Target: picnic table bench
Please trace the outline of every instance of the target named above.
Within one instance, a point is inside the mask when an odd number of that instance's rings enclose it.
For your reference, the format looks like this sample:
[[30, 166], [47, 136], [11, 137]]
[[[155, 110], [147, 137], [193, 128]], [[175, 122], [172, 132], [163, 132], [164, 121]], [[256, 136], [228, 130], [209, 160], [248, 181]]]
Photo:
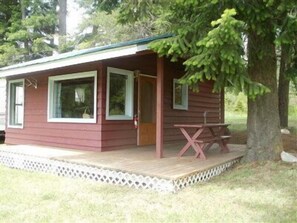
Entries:
[[[179, 158], [180, 157], [191, 147], [195, 150], [196, 154], [195, 153], [195, 158], [207, 159], [206, 158], [204, 151], [208, 150], [214, 143], [218, 143], [221, 149], [221, 151], [225, 152], [229, 152], [229, 149], [227, 145], [228, 139], [232, 136], [228, 135], [225, 135], [225, 132], [229, 124], [221, 123], [209, 123], [207, 124], [175, 124], [174, 126], [180, 129], [182, 133], [185, 137], [187, 139], [187, 143], [185, 145], [180, 151], [178, 154]], [[208, 129], [210, 133], [210, 135], [205, 137], [202, 133], [203, 133]], [[195, 133], [191, 136], [190, 136], [189, 132], [191, 129], [195, 129]]]

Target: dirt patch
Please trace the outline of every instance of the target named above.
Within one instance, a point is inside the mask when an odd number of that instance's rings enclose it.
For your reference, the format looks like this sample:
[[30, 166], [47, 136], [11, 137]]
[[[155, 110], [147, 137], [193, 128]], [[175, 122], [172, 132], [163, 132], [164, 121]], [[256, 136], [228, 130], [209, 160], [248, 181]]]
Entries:
[[[290, 152], [297, 153], [297, 134], [289, 134], [287, 135], [283, 134], [282, 137], [284, 150], [287, 152]], [[232, 136], [230, 140], [230, 143], [235, 144], [246, 144], [247, 142], [247, 132], [245, 131], [233, 131], [232, 134]]]

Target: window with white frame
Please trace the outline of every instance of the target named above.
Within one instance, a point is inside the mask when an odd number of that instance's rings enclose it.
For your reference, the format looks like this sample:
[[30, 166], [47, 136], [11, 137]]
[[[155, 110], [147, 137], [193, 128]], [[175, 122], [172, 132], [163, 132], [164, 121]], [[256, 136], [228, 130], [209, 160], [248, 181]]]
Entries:
[[133, 72], [131, 71], [120, 69], [108, 67], [107, 70], [107, 90], [106, 97], [107, 95], [106, 106], [106, 120], [132, 120], [133, 116]]
[[96, 123], [96, 112], [97, 72], [95, 71], [90, 71], [86, 72], [70, 74], [54, 76], [49, 77], [48, 96], [48, 121], [53, 122], [65, 122], [88, 123]]
[[23, 79], [21, 80], [17, 80], [9, 81], [9, 87], [8, 91], [9, 91], [8, 120], [8, 127], [12, 127], [21, 128], [23, 127], [24, 109], [24, 81]]
[[178, 80], [179, 79], [174, 79], [173, 82], [173, 108], [176, 109], [183, 110], [187, 110], [188, 108], [188, 85], [179, 83]]

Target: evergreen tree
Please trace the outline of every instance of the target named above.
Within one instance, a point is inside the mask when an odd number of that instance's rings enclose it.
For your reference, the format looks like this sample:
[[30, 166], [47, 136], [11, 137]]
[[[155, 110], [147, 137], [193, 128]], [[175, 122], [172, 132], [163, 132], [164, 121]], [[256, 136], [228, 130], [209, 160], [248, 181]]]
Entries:
[[9, 32], [9, 28], [11, 25], [14, 19], [16, 13], [18, 12], [19, 4], [17, 0], [1, 0], [0, 3], [0, 67], [5, 65], [9, 63], [10, 59], [16, 54], [15, 45], [15, 43], [11, 42], [7, 39], [7, 33]]
[[[296, 21], [297, 21], [295, 0], [286, 0], [282, 1], [272, 0], [250, 1], [220, 0], [174, 0], [164, 10], [166, 21], [171, 24], [170, 30], [174, 33], [174, 37], [152, 43], [151, 47], [161, 56], [168, 56], [175, 60], [181, 57], [186, 59], [186, 74], [181, 81], [190, 85], [195, 89], [200, 81], [214, 80], [214, 91], [219, 92], [227, 85], [237, 91], [243, 91], [249, 96], [248, 103], [248, 137], [247, 146], [248, 150], [245, 160], [279, 159], [282, 148], [278, 105], [277, 82], [276, 48], [278, 44], [284, 43], [284, 34], [289, 33], [287, 41], [292, 42], [292, 38], [296, 40]], [[127, 0], [134, 6], [133, 12], [142, 10], [137, 8], [142, 1]], [[135, 19], [124, 14], [122, 16], [131, 20]], [[150, 1], [155, 5], [162, 1], [156, 1]], [[289, 19], [291, 26], [285, 25]], [[247, 58], [243, 51], [247, 50]]]
[[[141, 6], [145, 6], [149, 7], [144, 10], [140, 13], [136, 13], [133, 17], [140, 15], [146, 15], [137, 20], [130, 22], [129, 18], [119, 17], [119, 14], [123, 15], [124, 14], [128, 16], [134, 9], [129, 7], [132, 6], [129, 1], [108, 0], [77, 0], [80, 6], [85, 9], [87, 15], [79, 26], [79, 30], [76, 36], [76, 40], [79, 48], [86, 48], [101, 45], [112, 44], [110, 43], [125, 41], [133, 39], [142, 38], [158, 34], [164, 31], [164, 28], [157, 23], [156, 13], [150, 13], [161, 10], [161, 5], [156, 5], [156, 7], [151, 7], [151, 1], [141, 1]], [[147, 14], [144, 12], [151, 12]]]
[[3, 44], [0, 45], [1, 65], [6, 65], [39, 58], [46, 56], [52, 55], [53, 49], [55, 48], [54, 41], [54, 35], [58, 22], [56, 12], [57, 0], [51, 0], [47, 1], [39, 0], [22, 0], [20, 1], [8, 1], [12, 3], [6, 5], [6, 2], [1, 2], [0, 7], [9, 8], [10, 11], [4, 24], [5, 29], [3, 33]]

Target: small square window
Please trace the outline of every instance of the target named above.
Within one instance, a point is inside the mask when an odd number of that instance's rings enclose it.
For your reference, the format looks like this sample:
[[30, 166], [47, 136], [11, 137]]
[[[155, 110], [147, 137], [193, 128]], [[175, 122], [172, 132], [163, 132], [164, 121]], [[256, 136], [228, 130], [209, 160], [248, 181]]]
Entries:
[[133, 116], [133, 72], [131, 71], [109, 67], [107, 70], [107, 89], [106, 96], [107, 94], [106, 107], [106, 120], [132, 120]]
[[66, 122], [89, 123], [96, 123], [96, 87], [97, 83], [96, 78], [96, 71], [90, 71], [92, 72], [87, 72], [72, 74], [62, 75], [49, 77], [49, 103], [48, 120], [52, 122]]
[[12, 80], [14, 81], [9, 81], [9, 96], [8, 115], [8, 127], [21, 128], [23, 127], [24, 109], [24, 80]]
[[178, 81], [178, 79], [174, 79], [173, 82], [173, 109], [186, 110], [188, 109], [188, 85], [184, 84], [180, 84]]

